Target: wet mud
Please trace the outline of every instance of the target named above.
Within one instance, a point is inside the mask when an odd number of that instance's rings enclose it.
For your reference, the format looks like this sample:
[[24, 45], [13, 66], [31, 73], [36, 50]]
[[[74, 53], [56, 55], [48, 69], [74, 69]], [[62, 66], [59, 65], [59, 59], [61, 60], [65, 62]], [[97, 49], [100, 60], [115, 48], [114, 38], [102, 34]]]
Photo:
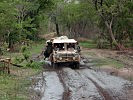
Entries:
[[133, 92], [133, 83], [130, 81], [124, 79], [117, 76], [111, 75], [107, 73], [100, 70], [96, 69], [92, 67], [93, 65], [92, 60], [89, 60], [85, 58], [82, 58], [80, 69], [72, 69], [71, 66], [60, 66], [57, 68], [56, 69], [51, 67], [51, 65], [49, 61], [45, 61], [44, 70], [41, 75], [44, 77], [39, 79], [43, 79], [44, 82], [41, 81], [42, 84], [43, 82], [43, 88], [42, 86], [40, 90], [43, 90], [40, 100], [132, 100], [133, 96], [132, 94]]

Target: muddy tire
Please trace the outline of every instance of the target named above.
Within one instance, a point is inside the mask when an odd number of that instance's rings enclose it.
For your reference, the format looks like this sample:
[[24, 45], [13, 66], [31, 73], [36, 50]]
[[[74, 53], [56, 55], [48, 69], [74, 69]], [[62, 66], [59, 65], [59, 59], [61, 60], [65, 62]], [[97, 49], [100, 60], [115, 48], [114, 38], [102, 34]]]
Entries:
[[79, 69], [79, 63], [73, 63], [72, 69]]
[[53, 63], [52, 61], [52, 68], [54, 68], [54, 69], [58, 67], [58, 64], [57, 63]]
[[79, 69], [80, 65], [81, 64], [77, 63], [75, 65], [75, 69]]

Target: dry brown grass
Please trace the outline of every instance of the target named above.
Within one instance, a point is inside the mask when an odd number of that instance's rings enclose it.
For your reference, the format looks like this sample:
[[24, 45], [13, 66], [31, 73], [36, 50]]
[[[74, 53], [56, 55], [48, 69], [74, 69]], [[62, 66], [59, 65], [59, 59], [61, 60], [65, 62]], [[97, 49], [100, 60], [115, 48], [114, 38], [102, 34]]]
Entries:
[[56, 33], [54, 32], [52, 33], [40, 35], [38, 36], [41, 38], [48, 40], [52, 38], [56, 37]]
[[80, 42], [88, 41], [88, 39], [87, 38], [79, 37], [77, 40]]

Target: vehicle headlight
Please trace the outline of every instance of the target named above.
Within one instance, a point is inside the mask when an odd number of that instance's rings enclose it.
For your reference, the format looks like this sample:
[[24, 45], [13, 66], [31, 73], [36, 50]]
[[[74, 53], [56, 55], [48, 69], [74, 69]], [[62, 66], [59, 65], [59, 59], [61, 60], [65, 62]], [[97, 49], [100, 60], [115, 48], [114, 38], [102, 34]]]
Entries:
[[73, 57], [73, 61], [74, 60], [77, 58]]
[[59, 57], [60, 60], [62, 60], [62, 57]]

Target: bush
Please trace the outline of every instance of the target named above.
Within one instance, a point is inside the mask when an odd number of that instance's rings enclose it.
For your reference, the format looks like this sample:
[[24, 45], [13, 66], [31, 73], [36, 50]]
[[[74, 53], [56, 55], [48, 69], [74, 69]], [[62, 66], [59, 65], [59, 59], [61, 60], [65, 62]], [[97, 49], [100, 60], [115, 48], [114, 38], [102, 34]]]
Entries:
[[30, 57], [29, 53], [28, 52], [24, 52], [26, 53], [23, 53], [23, 56], [26, 61], [28, 61]]
[[38, 62], [32, 61], [34, 62], [30, 62], [25, 66], [28, 67], [37, 69], [41, 67], [43, 64], [42, 62]]
[[97, 48], [102, 49], [108, 48], [108, 43], [106, 39], [98, 39], [97, 42]]
[[26, 46], [22, 46], [21, 48], [21, 52], [24, 53], [24, 52], [28, 51], [29, 48]]
[[23, 62], [25, 60], [23, 58], [19, 57], [15, 57], [14, 62], [16, 63], [14, 64], [19, 64]]
[[21, 51], [24, 58], [24, 60], [28, 61], [30, 57], [30, 53], [28, 52], [29, 48], [26, 46], [22, 46]]
[[86, 48], [96, 48], [96, 44], [92, 41], [94, 40], [90, 40], [88, 41], [80, 42], [80, 46], [82, 46]]

